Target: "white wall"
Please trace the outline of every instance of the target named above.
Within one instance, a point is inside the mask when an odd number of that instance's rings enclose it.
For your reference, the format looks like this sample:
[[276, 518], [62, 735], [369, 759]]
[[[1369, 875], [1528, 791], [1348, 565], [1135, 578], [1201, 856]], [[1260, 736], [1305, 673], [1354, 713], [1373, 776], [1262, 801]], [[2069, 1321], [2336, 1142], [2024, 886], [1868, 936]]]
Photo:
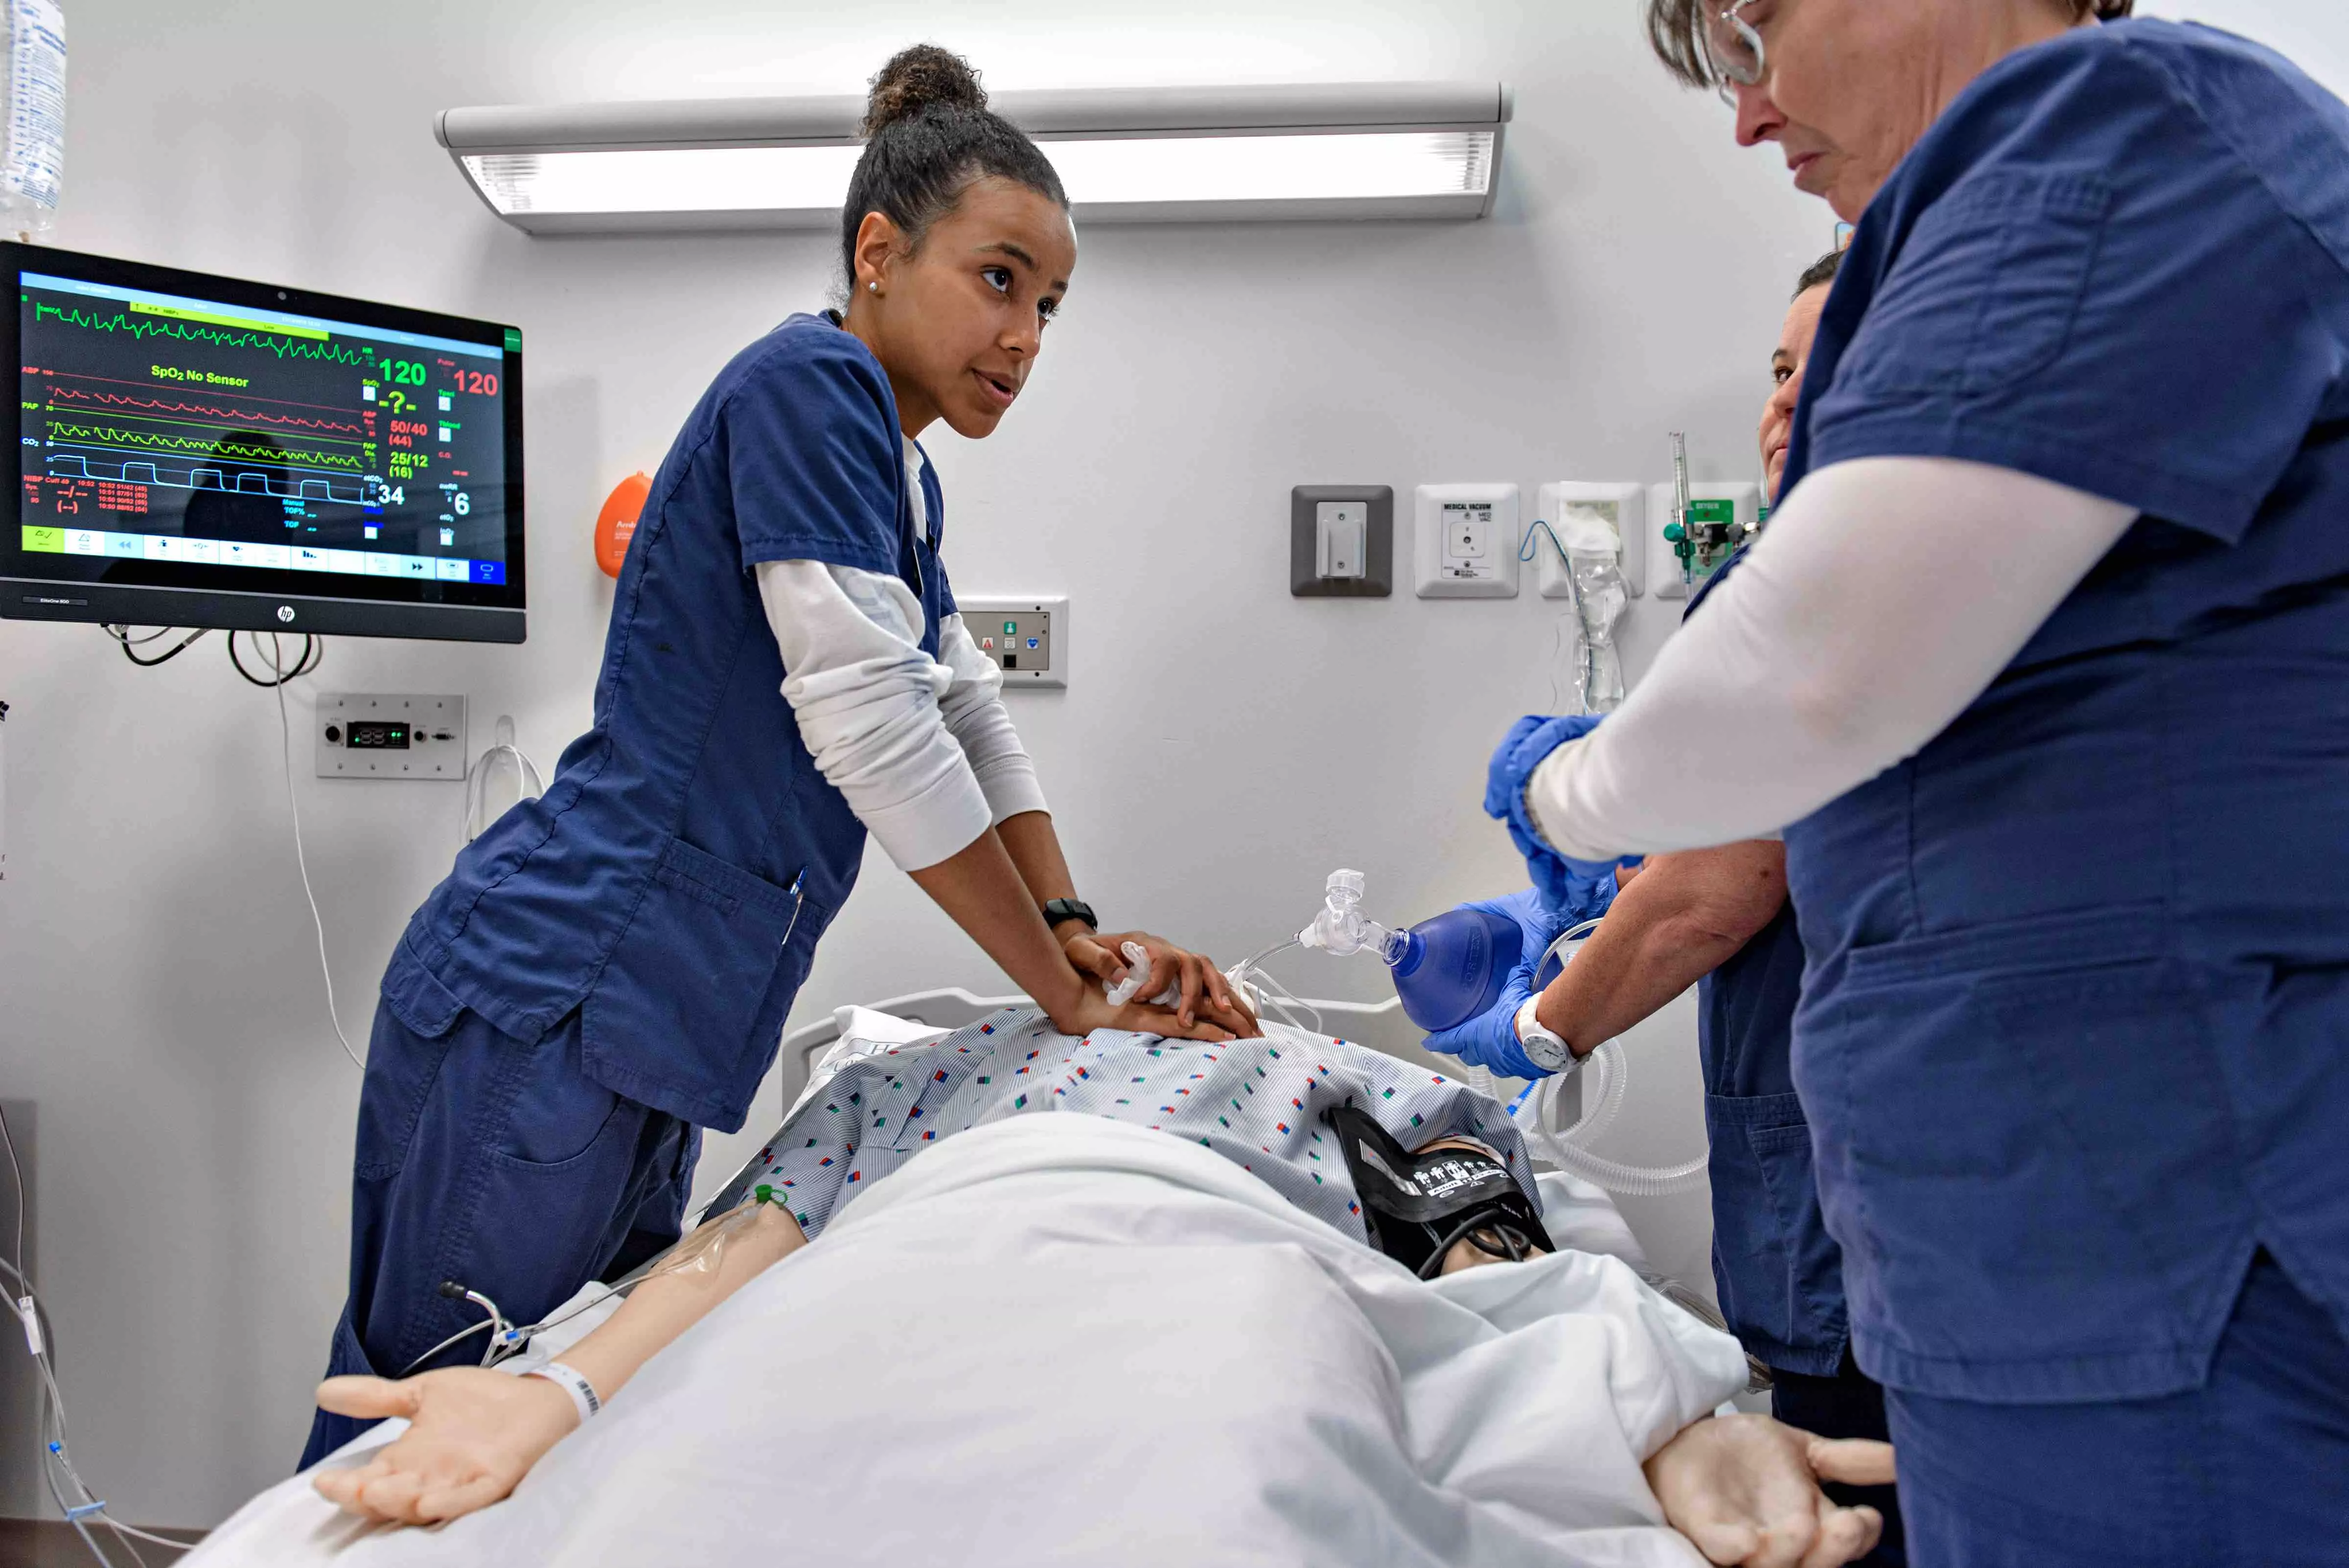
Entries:
[[[896, 46], [933, 36], [970, 53], [997, 86], [1464, 76], [1508, 79], [1519, 91], [1498, 212], [1480, 224], [1097, 229], [1029, 399], [991, 443], [933, 442], [949, 494], [949, 562], [964, 591], [1056, 591], [1073, 597], [1073, 686], [1015, 699], [1086, 893], [1112, 919], [1142, 921], [1231, 959], [1302, 921], [1332, 866], [1362, 867], [1379, 914], [1403, 920], [1523, 879], [1504, 837], [1477, 810], [1485, 756], [1513, 715], [1549, 706], [1552, 604], [1293, 601], [1287, 596], [1287, 490], [1305, 483], [1664, 478], [1668, 429], [1689, 430], [1701, 477], [1746, 478], [1765, 355], [1792, 276], [1828, 242], [1828, 215], [1786, 190], [1774, 156], [1735, 152], [1713, 100], [1673, 89], [1640, 46], [1636, 0], [1464, 7], [1434, 0], [1139, 6], [1012, 0], [981, 8], [701, 0], [425, 0], [398, 7], [321, 0], [68, 0], [74, 43], [68, 202], [57, 244], [515, 322], [528, 331], [533, 638], [519, 649], [342, 641], [289, 701], [298, 736], [313, 689], [466, 691], [480, 741], [503, 711], [543, 761], [585, 722], [610, 591], [590, 556], [589, 523], [612, 482], [653, 465], [699, 388], [733, 348], [824, 291], [830, 253], [817, 237], [533, 242], [489, 217], [429, 138], [429, 114], [452, 104], [852, 87]], [[159, 670], [136, 671], [92, 628], [0, 622], [0, 690], [9, 718], [9, 882], [0, 888], [0, 1094], [39, 1104], [43, 1264], [84, 1469], [129, 1519], [208, 1524], [293, 1463], [342, 1290], [355, 1075], [326, 1029], [309, 919], [295, 873], [274, 700], [236, 680], [213, 639]], [[345, 1026], [362, 1039], [388, 947], [457, 845], [455, 789], [319, 781], [296, 775]], [[818, 962], [797, 1016], [923, 984], [999, 985], [976, 950], [878, 857]], [[1686, 1002], [1642, 1034], [1640, 1097], [1617, 1154], [1677, 1159], [1702, 1147]], [[2200, 12], [2290, 39], [2343, 76], [2349, 30], [2330, 5], [2211, 1]], [[1638, 1208], [1668, 1268], [1704, 1280], [1702, 1199]], [[1313, 957], [1284, 968], [1302, 991], [1371, 995], [1377, 971]], [[1642, 601], [1627, 632], [1636, 674], [1677, 608]], [[709, 1170], [741, 1158], [740, 1140], [712, 1140]], [[20, 1484], [0, 1512], [33, 1511]]]

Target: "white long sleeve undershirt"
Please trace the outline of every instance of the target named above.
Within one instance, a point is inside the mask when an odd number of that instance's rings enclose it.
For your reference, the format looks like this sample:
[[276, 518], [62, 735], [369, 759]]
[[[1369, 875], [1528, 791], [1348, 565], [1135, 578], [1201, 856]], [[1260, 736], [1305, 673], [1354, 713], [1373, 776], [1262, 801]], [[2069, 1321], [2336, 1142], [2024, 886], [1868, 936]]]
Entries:
[[1873, 458], [1840, 463], [1809, 476], [1778, 512], [1749, 556], [1662, 649], [1649, 675], [1598, 731], [1553, 753], [1528, 779], [1526, 799], [1543, 837], [1568, 857], [1597, 860], [1768, 836], [1918, 752], [1978, 698], [2137, 517], [2133, 508], [2018, 472], [1944, 458]]
[[1001, 671], [976, 646], [958, 615], [944, 618], [935, 660], [919, 648], [922, 606], [905, 583], [893, 576], [806, 559], [759, 563], [757, 574], [761, 600], [787, 674], [781, 689], [819, 769], [900, 868], [915, 871], [947, 859], [1010, 815], [1048, 809], [1034, 768], [1000, 701]]

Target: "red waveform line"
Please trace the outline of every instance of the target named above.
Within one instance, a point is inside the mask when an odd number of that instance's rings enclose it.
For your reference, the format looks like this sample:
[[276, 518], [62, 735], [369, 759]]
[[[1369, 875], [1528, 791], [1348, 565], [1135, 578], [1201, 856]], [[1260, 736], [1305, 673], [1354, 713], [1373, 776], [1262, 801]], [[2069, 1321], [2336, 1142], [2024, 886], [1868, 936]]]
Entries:
[[67, 388], [52, 388], [52, 401], [72, 400], [162, 411], [209, 415], [236, 422], [265, 422], [304, 427], [310, 430], [347, 431], [364, 435], [363, 426], [356, 422], [310, 419], [305, 417], [218, 408], [212, 405], [136, 399], [119, 395]]
[[[29, 375], [44, 375], [55, 379], [95, 380], [110, 384], [128, 385], [151, 390], [156, 389], [152, 382], [132, 380], [26, 367], [24, 373]], [[333, 405], [322, 405], [298, 400], [261, 397], [248, 392], [239, 394], [239, 400], [248, 402], [260, 401], [298, 407], [320, 409], [347, 415], [357, 410]]]

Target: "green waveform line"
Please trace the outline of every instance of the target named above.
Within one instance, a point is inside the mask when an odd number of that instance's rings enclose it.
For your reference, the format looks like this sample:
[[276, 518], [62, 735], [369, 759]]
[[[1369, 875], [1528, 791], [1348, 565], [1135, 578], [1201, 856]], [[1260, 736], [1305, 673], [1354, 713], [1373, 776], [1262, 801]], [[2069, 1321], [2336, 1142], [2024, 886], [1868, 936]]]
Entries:
[[189, 452], [202, 456], [276, 465], [297, 463], [364, 471], [361, 458], [351, 454], [327, 453], [297, 447], [281, 451], [244, 442], [230, 441], [216, 443], [203, 440], [172, 436], [149, 431], [125, 431], [111, 426], [67, 424], [52, 420], [48, 433], [52, 439], [77, 440], [149, 450]]
[[247, 330], [223, 329], [165, 318], [135, 319], [125, 312], [108, 317], [87, 315], [79, 309], [35, 304], [36, 326], [46, 317], [61, 323], [105, 332], [128, 332], [140, 339], [153, 335], [226, 348], [254, 348], [269, 349], [282, 358], [321, 360], [347, 366], [365, 366], [374, 363], [371, 351]]

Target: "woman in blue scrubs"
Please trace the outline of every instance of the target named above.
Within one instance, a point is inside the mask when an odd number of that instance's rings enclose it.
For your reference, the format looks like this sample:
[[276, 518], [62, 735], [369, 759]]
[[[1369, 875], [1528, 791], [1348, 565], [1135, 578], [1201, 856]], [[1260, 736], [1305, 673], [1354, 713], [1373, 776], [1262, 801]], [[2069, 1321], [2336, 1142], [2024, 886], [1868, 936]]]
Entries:
[[[480, 1359], [478, 1338], [429, 1354], [483, 1314], [440, 1289], [450, 1280], [528, 1323], [593, 1279], [628, 1270], [677, 1239], [702, 1127], [740, 1127], [820, 939], [854, 885], [867, 833], [1069, 1033], [1112, 1026], [1216, 1040], [1254, 1025], [1209, 962], [1142, 932], [1099, 936], [1071, 877], [1030, 763], [998, 699], [1000, 677], [961, 625], [939, 556], [943, 497], [915, 435], [936, 421], [972, 439], [989, 435], [1025, 384], [1076, 259], [1065, 194], [1050, 163], [1022, 132], [993, 114], [967, 65], [925, 46], [902, 53], [877, 78], [842, 226], [846, 312], [793, 317], [734, 358], [695, 408], [654, 482], [618, 584], [591, 730], [570, 747], [545, 797], [518, 805], [471, 846], [409, 925], [384, 980], [359, 1112], [349, 1300], [335, 1334], [330, 1371], [382, 1375]], [[1148, 996], [1180, 988], [1173, 1008], [1108, 1004], [1124, 940], [1150, 948]], [[305, 1464], [355, 1435], [357, 1422], [321, 1412]]]
[[1806, 963], [1794, 1051], [1828, 1228], [1841, 1245], [1857, 1362], [1886, 1386], [1911, 1561], [1922, 1567], [2341, 1563], [2349, 1529], [2349, 109], [2274, 54], [2204, 27], [2099, 18], [2127, 5], [2048, 0], [1651, 0], [1651, 32], [1669, 64], [1734, 98], [1741, 140], [1777, 142], [1797, 183], [1858, 224], [1808, 368], [1782, 509], [1624, 706], [1606, 721], [1522, 723], [1495, 758], [1488, 804], [1554, 871], [1782, 830]]

